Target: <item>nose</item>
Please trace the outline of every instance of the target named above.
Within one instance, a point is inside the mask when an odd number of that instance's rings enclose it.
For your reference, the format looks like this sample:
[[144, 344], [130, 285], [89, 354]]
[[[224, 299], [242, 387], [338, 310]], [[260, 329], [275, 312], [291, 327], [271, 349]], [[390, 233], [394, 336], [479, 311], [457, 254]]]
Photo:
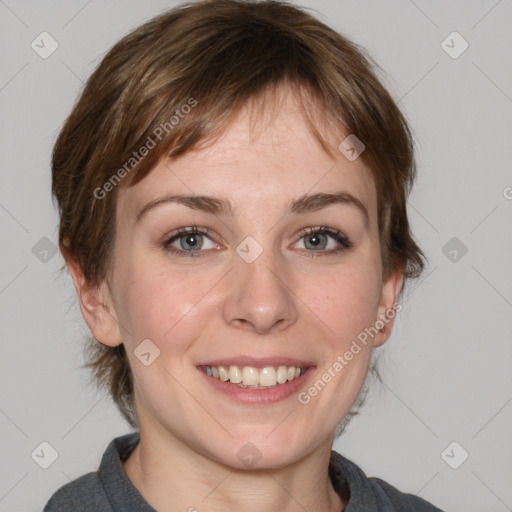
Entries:
[[276, 257], [272, 250], [264, 250], [255, 261], [249, 263], [235, 253], [234, 258], [234, 269], [229, 274], [230, 278], [227, 284], [227, 292], [223, 308], [224, 319], [229, 324], [237, 328], [260, 334], [264, 334], [275, 331], [280, 332], [296, 322], [297, 318], [297, 298], [293, 290], [290, 272], [286, 272], [286, 262]]

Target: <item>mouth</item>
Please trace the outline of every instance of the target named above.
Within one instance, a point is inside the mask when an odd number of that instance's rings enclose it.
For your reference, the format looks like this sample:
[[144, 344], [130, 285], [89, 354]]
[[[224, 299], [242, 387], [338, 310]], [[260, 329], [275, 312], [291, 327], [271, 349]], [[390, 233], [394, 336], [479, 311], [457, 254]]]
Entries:
[[299, 379], [311, 367], [306, 365], [298, 366], [282, 364], [278, 365], [254, 366], [230, 364], [212, 365], [199, 365], [198, 368], [207, 375], [216, 379], [242, 388], [251, 389], [266, 389], [278, 387], [295, 380]]

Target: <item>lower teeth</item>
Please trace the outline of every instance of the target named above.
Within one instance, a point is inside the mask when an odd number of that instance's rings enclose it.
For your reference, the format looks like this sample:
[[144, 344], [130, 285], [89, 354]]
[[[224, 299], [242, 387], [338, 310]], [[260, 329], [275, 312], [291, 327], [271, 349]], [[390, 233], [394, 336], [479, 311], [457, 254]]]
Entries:
[[271, 386], [267, 386], [255, 385], [257, 386], [251, 385], [245, 385], [241, 383], [232, 383], [228, 380], [229, 381], [225, 381], [240, 387], [250, 389], [267, 389], [275, 387], [281, 384], [276, 383], [275, 385]]
[[[273, 388], [283, 384], [276, 382], [276, 384], [271, 386], [253, 385], [245, 385], [242, 383], [234, 383], [232, 382], [228, 379], [226, 382], [233, 384], [239, 387], [250, 389], [266, 389]], [[304, 372], [302, 371], [301, 370], [301, 374], [297, 377], [292, 380], [295, 380], [301, 377], [302, 376]], [[284, 385], [285, 384], [292, 381], [287, 381], [283, 383]]]

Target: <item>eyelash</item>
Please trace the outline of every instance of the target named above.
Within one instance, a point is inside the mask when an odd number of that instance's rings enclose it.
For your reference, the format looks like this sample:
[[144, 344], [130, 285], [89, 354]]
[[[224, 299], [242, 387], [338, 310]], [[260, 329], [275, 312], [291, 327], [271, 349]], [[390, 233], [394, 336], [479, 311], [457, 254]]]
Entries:
[[[352, 247], [353, 243], [340, 231], [323, 226], [319, 227], [310, 227], [305, 229], [300, 232], [299, 240], [307, 236], [319, 234], [325, 234], [330, 236], [339, 244], [338, 248], [325, 251], [305, 250], [311, 253], [311, 257], [324, 256], [331, 256], [336, 255], [345, 251]], [[201, 257], [205, 256], [204, 251], [200, 250], [196, 251], [184, 251], [171, 246], [174, 241], [184, 236], [197, 234], [206, 235], [212, 240], [212, 233], [210, 229], [206, 228], [198, 228], [196, 225], [188, 228], [180, 228], [177, 233], [172, 235], [162, 243], [162, 247], [167, 251], [178, 256], [193, 257]]]

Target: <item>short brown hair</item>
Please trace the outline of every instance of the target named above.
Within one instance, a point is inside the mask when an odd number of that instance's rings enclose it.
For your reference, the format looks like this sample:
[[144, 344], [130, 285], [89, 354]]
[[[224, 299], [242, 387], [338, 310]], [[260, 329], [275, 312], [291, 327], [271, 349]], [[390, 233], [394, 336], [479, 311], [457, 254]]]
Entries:
[[[379, 231], [384, 277], [397, 268], [407, 278], [417, 278], [423, 270], [425, 256], [412, 238], [407, 218], [406, 201], [415, 177], [412, 137], [406, 120], [377, 77], [375, 64], [362, 49], [303, 10], [283, 1], [205, 0], [183, 4], [152, 19], [125, 36], [107, 53], [89, 79], [56, 141], [52, 161], [52, 193], [58, 204], [60, 217], [59, 244], [62, 252], [76, 260], [89, 283], [98, 284], [105, 279], [115, 235], [117, 182], [124, 178], [120, 186], [130, 186], [145, 177], [163, 156], [177, 157], [218, 134], [245, 104], [286, 83], [296, 91], [313, 134], [328, 154], [335, 154], [318, 131], [318, 119], [323, 118], [342, 139], [352, 133], [366, 145], [360, 157], [372, 173], [377, 189]], [[133, 393], [133, 377], [123, 344], [111, 349], [92, 339], [87, 347], [86, 366], [92, 369], [98, 386], [107, 388], [122, 414], [132, 427], [137, 425]], [[134, 154], [156, 137], [159, 141], [134, 164]], [[170, 119], [193, 101], [195, 105], [175, 124]]]

